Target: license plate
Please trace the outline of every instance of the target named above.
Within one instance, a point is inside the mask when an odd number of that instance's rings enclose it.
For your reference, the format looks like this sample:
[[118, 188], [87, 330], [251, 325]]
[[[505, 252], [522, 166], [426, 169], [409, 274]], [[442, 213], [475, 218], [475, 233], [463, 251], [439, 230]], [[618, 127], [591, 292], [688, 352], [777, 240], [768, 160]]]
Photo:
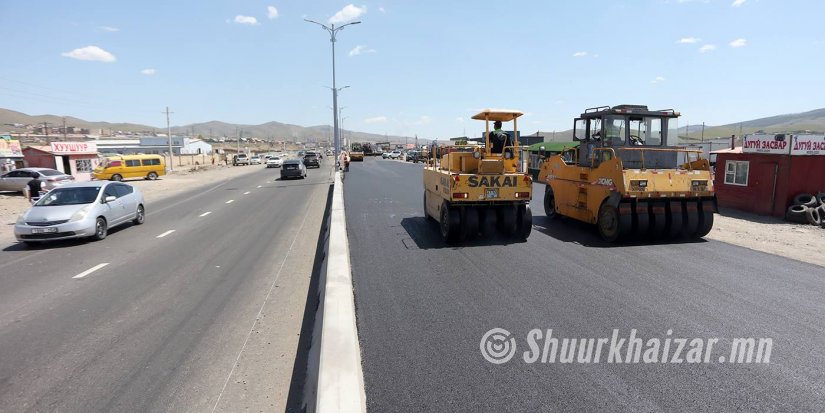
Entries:
[[490, 188], [486, 189], [486, 199], [491, 199], [500, 197], [499, 196], [499, 190], [496, 188]]
[[36, 228], [32, 229], [32, 233], [34, 234], [47, 233], [54, 233], [58, 232], [56, 227], [52, 227], [50, 228]]

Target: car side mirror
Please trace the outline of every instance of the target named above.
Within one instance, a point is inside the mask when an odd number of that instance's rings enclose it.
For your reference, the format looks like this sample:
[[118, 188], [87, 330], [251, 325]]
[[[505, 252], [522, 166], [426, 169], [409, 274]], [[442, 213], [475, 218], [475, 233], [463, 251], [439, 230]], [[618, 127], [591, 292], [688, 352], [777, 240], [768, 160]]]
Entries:
[[111, 196], [106, 196], [103, 201], [105, 201], [102, 203], [107, 203], [115, 201], [117, 198], [114, 196], [113, 196], [109, 195]]

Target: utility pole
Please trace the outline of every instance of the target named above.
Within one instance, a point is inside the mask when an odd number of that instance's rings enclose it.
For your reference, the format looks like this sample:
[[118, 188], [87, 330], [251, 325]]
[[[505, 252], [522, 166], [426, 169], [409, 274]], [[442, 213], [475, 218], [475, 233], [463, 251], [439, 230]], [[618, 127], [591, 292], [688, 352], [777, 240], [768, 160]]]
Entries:
[[47, 122], [43, 122], [43, 130], [46, 138], [50, 137], [49, 136], [49, 132], [48, 127], [49, 123]]
[[64, 117], [62, 118], [63, 124], [63, 137], [64, 141], [67, 141], [67, 130], [66, 121], [66, 117]]
[[168, 105], [165, 111], [167, 123], [167, 130], [168, 146], [170, 158], [170, 164], [169, 162], [170, 171], [174, 171], [174, 160], [173, 155], [174, 155], [172, 147], [172, 139], [170, 121], [170, 114], [175, 112], [170, 112]]
[[704, 134], [705, 126], [705, 122], [702, 123], [701, 141], [703, 144], [704, 140]]

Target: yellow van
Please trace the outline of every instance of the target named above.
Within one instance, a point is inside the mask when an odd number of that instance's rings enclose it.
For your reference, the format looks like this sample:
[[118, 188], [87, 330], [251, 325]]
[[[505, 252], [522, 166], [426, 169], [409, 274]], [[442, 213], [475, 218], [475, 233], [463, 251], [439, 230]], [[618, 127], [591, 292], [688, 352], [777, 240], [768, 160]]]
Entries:
[[120, 181], [125, 178], [141, 178], [153, 180], [166, 174], [164, 157], [158, 155], [123, 155], [103, 158], [99, 166], [95, 168], [92, 174], [94, 179]]

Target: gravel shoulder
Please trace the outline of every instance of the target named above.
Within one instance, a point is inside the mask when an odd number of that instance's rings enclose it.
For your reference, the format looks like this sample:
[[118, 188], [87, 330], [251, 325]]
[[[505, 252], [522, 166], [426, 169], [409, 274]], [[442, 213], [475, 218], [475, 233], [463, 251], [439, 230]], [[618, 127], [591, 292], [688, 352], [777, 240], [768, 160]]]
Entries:
[[[203, 187], [257, 171], [265, 167], [258, 165], [229, 167], [224, 166], [212, 167], [202, 167], [197, 170], [176, 171], [171, 174], [162, 177], [154, 181], [140, 179], [126, 180], [124, 182], [139, 188], [142, 192], [147, 203], [151, 203], [185, 191]], [[14, 242], [13, 227], [18, 216], [27, 209], [30, 205], [23, 195], [19, 193], [0, 192], [0, 245], [7, 245]], [[274, 177], [280, 171], [276, 168], [271, 170]]]
[[825, 267], [825, 229], [811, 225], [803, 225], [791, 223], [778, 218], [761, 216], [730, 209], [723, 209], [716, 215], [713, 229], [706, 238], [720, 241], [809, 263]]

